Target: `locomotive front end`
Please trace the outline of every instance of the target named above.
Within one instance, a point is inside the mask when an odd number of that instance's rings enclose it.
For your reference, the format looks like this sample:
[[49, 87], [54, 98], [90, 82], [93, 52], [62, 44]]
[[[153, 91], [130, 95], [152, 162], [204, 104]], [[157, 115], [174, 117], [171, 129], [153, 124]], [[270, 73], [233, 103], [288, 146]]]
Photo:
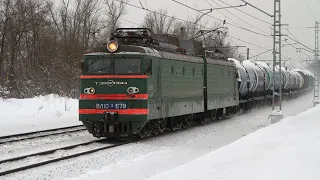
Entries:
[[[110, 44], [108, 44], [108, 49], [110, 53], [87, 53], [84, 58], [84, 62], [82, 66], [83, 72], [81, 76], [81, 92], [79, 104], [79, 120], [83, 122], [88, 131], [95, 137], [105, 137], [109, 138], [128, 137], [132, 136], [138, 133], [147, 121], [148, 111], [147, 76], [143, 70], [144, 65], [143, 56], [138, 54], [132, 55], [118, 53], [113, 53], [111, 49], [109, 49]], [[117, 48], [113, 43], [111, 48]]]

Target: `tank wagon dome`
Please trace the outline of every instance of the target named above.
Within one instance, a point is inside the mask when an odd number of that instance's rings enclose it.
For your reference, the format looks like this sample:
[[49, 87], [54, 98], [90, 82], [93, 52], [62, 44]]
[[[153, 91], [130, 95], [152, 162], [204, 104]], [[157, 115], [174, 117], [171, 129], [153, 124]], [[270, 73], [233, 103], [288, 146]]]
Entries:
[[296, 87], [294, 88], [299, 89], [300, 85], [301, 81], [300, 83], [301, 79], [300, 76], [301, 76], [297, 71], [293, 70], [291, 71], [294, 72], [296, 76]]
[[266, 82], [265, 86], [265, 90], [272, 90], [273, 88], [273, 82], [272, 78], [273, 76], [272, 69], [269, 67], [267, 63], [261, 62], [254, 62], [263, 69], [265, 73], [265, 82]]
[[297, 88], [300, 89], [302, 88], [304, 84], [304, 80], [303, 76], [298, 72], [300, 71], [296, 69], [292, 70], [295, 72], [298, 78], [298, 84]]
[[253, 78], [252, 81], [254, 82], [254, 86], [252, 90], [252, 92], [261, 92], [265, 90], [265, 76], [262, 70], [253, 62], [249, 60], [245, 60], [244, 62], [243, 60], [243, 64], [247, 70], [249, 74], [251, 80], [251, 78]]
[[284, 67], [281, 67], [282, 73], [284, 76], [284, 84], [283, 88], [287, 90], [291, 89], [292, 88], [294, 83], [293, 81], [294, 81], [292, 76], [293, 76], [288, 68]]
[[249, 92], [249, 90], [247, 86], [250, 81], [249, 77], [248, 76], [247, 72], [245, 68], [239, 60], [232, 58], [228, 58], [228, 61], [232, 61], [236, 65], [238, 76], [239, 87], [238, 88], [241, 95], [244, 96], [248, 94]]

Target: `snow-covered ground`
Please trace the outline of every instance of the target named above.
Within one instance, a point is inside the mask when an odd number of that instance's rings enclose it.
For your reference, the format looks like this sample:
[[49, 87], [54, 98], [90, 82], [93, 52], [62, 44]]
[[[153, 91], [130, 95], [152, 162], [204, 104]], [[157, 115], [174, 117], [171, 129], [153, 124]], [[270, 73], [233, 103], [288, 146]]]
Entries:
[[301, 114], [283, 119], [281, 122], [260, 130], [245, 137], [231, 144], [221, 148], [190, 162], [149, 178], [149, 180], [177, 180], [175, 179], [192, 180], [199, 179], [203, 180], [207, 179], [222, 180], [276, 180], [299, 180], [303, 179], [310, 180], [316, 180], [320, 179], [320, 153], [320, 133], [319, 129], [320, 125], [320, 105]]
[[[25, 180], [32, 179], [55, 179], [59, 180], [64, 179], [87, 180], [88, 179], [103, 180], [107, 178], [115, 180], [121, 179], [126, 180], [135, 180], [146, 179], [166, 171], [173, 169], [210, 153], [270, 124], [269, 116], [271, 112], [271, 107], [265, 107], [267, 108], [255, 109], [248, 113], [244, 114], [221, 121], [175, 133], [149, 139], [138, 143], [134, 143], [114, 148], [88, 155], [44, 166], [3, 177], [7, 180], [14, 179], [21, 179]], [[285, 117], [296, 115], [312, 107], [313, 92], [301, 97], [283, 103], [283, 111]], [[177, 176], [175, 179], [182, 179]]]
[[43, 130], [48, 129], [65, 127], [82, 124], [78, 119], [78, 100], [60, 97], [56, 95], [49, 95], [26, 99], [0, 99], [0, 112], [1, 116], [0, 125], [0, 136], [2, 136], [20, 133]]

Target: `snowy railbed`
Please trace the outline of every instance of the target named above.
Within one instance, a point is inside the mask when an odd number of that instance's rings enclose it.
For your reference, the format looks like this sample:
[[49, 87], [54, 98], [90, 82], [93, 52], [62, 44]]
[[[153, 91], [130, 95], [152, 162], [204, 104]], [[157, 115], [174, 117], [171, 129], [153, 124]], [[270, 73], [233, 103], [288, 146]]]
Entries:
[[192, 161], [149, 178], [151, 180], [162, 180], [181, 179], [185, 180], [192, 179], [219, 179], [232, 180], [236, 179], [251, 180], [290, 179], [301, 179], [316, 180], [320, 179], [320, 172], [319, 168], [320, 156], [320, 133], [319, 129], [320, 125], [320, 105], [301, 114], [283, 119], [281, 122], [259, 130], [237, 141]]
[[[149, 139], [138, 143], [134, 143], [106, 150], [64, 161], [58, 162], [13, 174], [3, 177], [7, 180], [15, 180], [20, 179], [27, 180], [42, 179], [59, 180], [64, 179], [85, 180], [89, 179], [102, 180], [109, 179], [116, 180], [120, 179], [127, 180], [146, 179], [158, 174], [177, 167], [201, 157], [233, 142], [257, 130], [269, 125], [270, 121], [268, 118], [271, 112], [270, 106], [265, 108], [255, 109], [247, 113], [243, 114], [221, 121], [162, 136]], [[285, 117], [296, 115], [312, 107], [313, 93], [309, 93], [298, 98], [283, 102], [283, 112]], [[79, 122], [72, 117], [77, 116], [77, 102], [73, 114], [69, 114], [71, 119], [63, 118], [70, 122]], [[73, 142], [82, 138], [82, 135], [76, 138], [71, 137], [68, 141], [66, 136], [63, 142]], [[28, 146], [27, 143], [18, 145], [15, 153], [20, 153], [22, 148]], [[44, 122], [54, 122], [60, 118], [50, 118], [53, 120]], [[45, 142], [34, 145], [42, 146]], [[48, 144], [48, 147], [52, 145], [56, 146], [59, 144]], [[39, 139], [33, 142], [38, 143]], [[177, 177], [174, 179], [183, 179]]]
[[81, 122], [78, 121], [78, 100], [61, 97], [54, 95], [48, 95], [46, 96], [42, 96], [26, 99], [4, 99], [0, 98], [0, 112], [1, 116], [0, 125], [1, 128], [0, 135], [1, 136], [37, 131], [56, 128], [67, 127], [75, 125], [81, 125]]

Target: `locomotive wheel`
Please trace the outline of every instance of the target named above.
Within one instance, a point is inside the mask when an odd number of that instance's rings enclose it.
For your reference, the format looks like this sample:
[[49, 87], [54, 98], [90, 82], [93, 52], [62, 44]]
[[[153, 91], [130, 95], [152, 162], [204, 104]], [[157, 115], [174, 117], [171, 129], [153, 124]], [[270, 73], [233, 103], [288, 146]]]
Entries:
[[144, 129], [142, 130], [138, 133], [138, 134], [141, 139], [147, 138], [145, 137], [147, 136]]
[[165, 119], [164, 119], [160, 121], [159, 128], [160, 133], [164, 133], [166, 129], [167, 120]]
[[150, 129], [151, 125], [150, 127], [150, 122], [147, 122], [147, 123], [143, 128], [138, 134], [141, 139], [143, 139], [151, 136], [152, 134], [152, 129]]
[[184, 129], [191, 127], [192, 123], [192, 117], [191, 116], [187, 116], [183, 118], [183, 122], [182, 127]]
[[159, 134], [160, 132], [160, 120], [155, 120], [153, 121], [152, 122], [152, 126], [153, 130], [152, 131], [152, 135], [156, 135], [155, 136]]
[[177, 119], [175, 119], [175, 123], [173, 124], [175, 124], [175, 128], [178, 130], [182, 129], [182, 121], [181, 117]]
[[183, 117], [182, 122], [182, 128], [184, 129], [188, 128], [188, 117]]

